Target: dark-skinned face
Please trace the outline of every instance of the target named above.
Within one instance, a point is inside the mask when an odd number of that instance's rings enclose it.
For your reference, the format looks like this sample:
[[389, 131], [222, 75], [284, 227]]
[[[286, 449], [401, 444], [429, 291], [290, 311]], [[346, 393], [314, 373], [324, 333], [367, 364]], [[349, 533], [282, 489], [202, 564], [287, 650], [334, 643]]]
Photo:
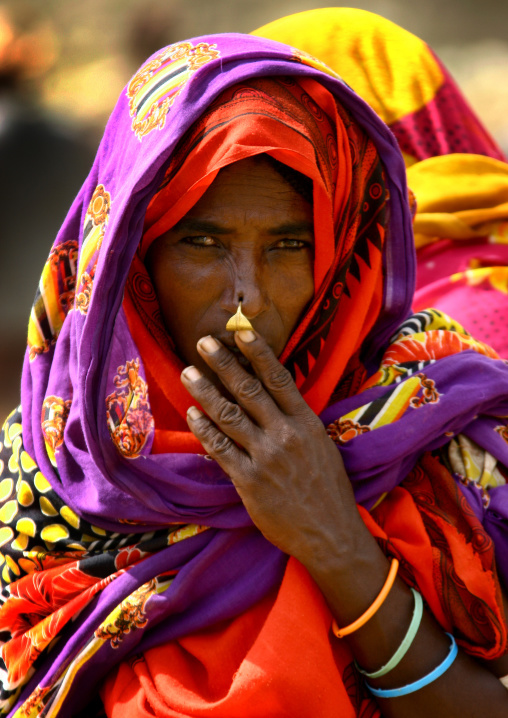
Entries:
[[257, 331], [266, 339], [276, 356], [280, 356], [302, 313], [313, 297], [313, 209], [263, 157], [253, 157], [239, 161], [222, 169], [204, 195], [176, 225], [152, 244], [147, 255], [147, 263], [157, 294], [165, 324], [176, 345], [178, 355], [187, 364], [193, 364], [213, 380], [212, 374], [195, 349], [197, 341], [207, 335], [213, 335], [229, 347], [235, 349], [233, 334], [225, 330], [226, 322], [236, 311], [241, 298], [242, 310]]

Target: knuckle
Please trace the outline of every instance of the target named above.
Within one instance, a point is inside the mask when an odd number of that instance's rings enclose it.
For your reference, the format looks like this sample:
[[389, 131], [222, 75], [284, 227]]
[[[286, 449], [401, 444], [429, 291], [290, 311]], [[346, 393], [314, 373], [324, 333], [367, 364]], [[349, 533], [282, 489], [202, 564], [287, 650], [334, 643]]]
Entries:
[[244, 419], [244, 413], [240, 406], [239, 406], [230, 402], [223, 402], [219, 408], [217, 418], [219, 424], [234, 427], [240, 425]]
[[236, 361], [234, 357], [230, 352], [226, 351], [219, 351], [215, 360], [215, 364], [216, 370], [221, 371], [226, 371], [236, 367]]
[[280, 391], [285, 390], [289, 388], [293, 385], [293, 380], [288, 370], [281, 366], [275, 369], [268, 374], [267, 381], [267, 386], [271, 389], [275, 391]]
[[216, 387], [212, 384], [207, 382], [201, 387], [199, 389], [200, 401], [206, 401], [213, 402], [216, 396], [217, 392]]
[[210, 444], [209, 453], [212, 455], [220, 456], [228, 453], [232, 446], [232, 442], [228, 437], [221, 433], [217, 433], [210, 439]]
[[241, 380], [237, 386], [235, 392], [237, 396], [240, 400], [247, 400], [258, 399], [263, 392], [262, 383], [256, 378], [250, 376]]

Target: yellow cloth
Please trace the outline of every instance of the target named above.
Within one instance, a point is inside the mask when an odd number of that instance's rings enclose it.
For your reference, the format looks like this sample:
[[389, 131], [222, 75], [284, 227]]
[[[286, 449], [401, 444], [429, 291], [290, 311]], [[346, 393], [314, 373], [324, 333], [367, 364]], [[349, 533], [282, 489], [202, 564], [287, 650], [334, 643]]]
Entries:
[[[301, 12], [275, 21], [255, 30], [252, 34], [288, 44], [317, 58], [339, 74], [377, 113], [389, 125], [421, 109], [433, 99], [445, 80], [442, 70], [426, 43], [390, 21], [368, 11], [351, 8], [325, 8]], [[408, 172], [408, 184], [416, 197], [415, 244], [418, 249], [441, 238], [462, 240], [498, 233], [500, 221], [508, 220], [508, 165], [500, 161], [477, 155], [455, 154], [435, 157], [418, 162], [403, 152]], [[494, 241], [505, 242], [501, 236]]]
[[417, 198], [417, 212], [414, 225], [416, 247], [420, 248], [440, 238], [465, 239], [484, 236], [490, 233], [492, 223], [508, 219], [508, 164], [485, 156], [464, 154], [452, 154], [427, 159], [413, 165], [407, 171], [408, 183]]
[[386, 19], [367, 11], [350, 8], [325, 8], [298, 13], [275, 21], [255, 30], [252, 34], [285, 43], [314, 56], [331, 67], [368, 103], [388, 125], [407, 115], [416, 112], [432, 100], [444, 81], [443, 73], [427, 45], [414, 35]]

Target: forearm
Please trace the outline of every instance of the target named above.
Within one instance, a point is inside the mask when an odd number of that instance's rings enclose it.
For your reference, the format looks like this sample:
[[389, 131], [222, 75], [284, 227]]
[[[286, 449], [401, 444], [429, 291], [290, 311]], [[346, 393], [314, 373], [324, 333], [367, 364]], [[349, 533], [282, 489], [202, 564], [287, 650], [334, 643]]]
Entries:
[[[339, 627], [347, 626], [364, 613], [378, 595], [385, 582], [390, 564], [362, 522], [362, 529], [354, 518], [347, 532], [344, 532], [341, 542], [333, 542], [332, 537], [326, 537], [321, 548], [312, 553], [316, 559], [306, 565], [327, 601]], [[408, 695], [386, 699], [377, 698], [384, 716], [393, 718], [470, 718], [489, 715], [489, 718], [495, 718], [508, 715], [508, 692], [490, 671], [459, 649], [459, 654], [445, 674], [421, 689]], [[343, 639], [332, 636], [330, 640], [346, 640], [359, 666], [372, 673], [388, 662], [403, 640], [411, 621], [414, 608], [413, 594], [399, 577], [378, 611], [363, 626]], [[366, 679], [369, 684], [376, 688], [390, 689], [413, 683], [430, 673], [446, 658], [451, 644], [444, 631], [424, 609], [421, 624], [411, 645], [401, 662], [387, 674], [377, 679]], [[344, 533], [355, 538], [344, 540]]]
[[[281, 366], [261, 336], [252, 332], [240, 332], [235, 335], [237, 346], [254, 369], [256, 376], [247, 374], [230, 352], [210, 336], [198, 343], [198, 352], [237, 403], [232, 402], [194, 366], [183, 371], [182, 380], [192, 396], [199, 402], [205, 413], [193, 407], [188, 414], [189, 426], [210, 456], [216, 460], [233, 482], [253, 522], [268, 540], [284, 552], [297, 558], [312, 573], [340, 626], [348, 625], [362, 615], [379, 593], [388, 573], [389, 563], [360, 517], [353, 492], [340, 455], [320, 421], [303, 400], [287, 370]], [[380, 701], [384, 715], [396, 718], [488, 716], [492, 718], [508, 715], [508, 692], [487, 669], [461, 652], [453, 664], [437, 681], [405, 697]], [[399, 646], [411, 621], [413, 602], [412, 594], [401, 580], [397, 580], [379, 611], [360, 629], [347, 638], [358, 664], [370, 672], [382, 667]], [[438, 666], [449, 653], [449, 639], [429, 615], [425, 615], [410, 649], [393, 671], [372, 683], [374, 687], [391, 688], [403, 686], [420, 679]]]

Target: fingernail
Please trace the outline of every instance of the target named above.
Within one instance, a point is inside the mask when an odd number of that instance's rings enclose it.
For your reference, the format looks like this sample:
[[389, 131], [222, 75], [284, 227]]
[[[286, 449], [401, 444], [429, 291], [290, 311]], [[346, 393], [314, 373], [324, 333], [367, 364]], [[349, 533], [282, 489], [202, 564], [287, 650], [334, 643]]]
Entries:
[[202, 373], [194, 366], [190, 366], [185, 368], [182, 373], [187, 380], [191, 382], [194, 382], [198, 380], [202, 377]]
[[237, 335], [243, 343], [249, 343], [253, 342], [256, 338], [256, 336], [254, 332], [250, 330], [241, 330], [236, 333]]
[[187, 414], [190, 419], [194, 421], [197, 420], [203, 416], [202, 412], [194, 406], [192, 406], [187, 410]]
[[220, 347], [219, 343], [215, 339], [215, 338], [211, 336], [207, 336], [199, 340], [198, 344], [206, 353], [211, 354], [215, 353]]

